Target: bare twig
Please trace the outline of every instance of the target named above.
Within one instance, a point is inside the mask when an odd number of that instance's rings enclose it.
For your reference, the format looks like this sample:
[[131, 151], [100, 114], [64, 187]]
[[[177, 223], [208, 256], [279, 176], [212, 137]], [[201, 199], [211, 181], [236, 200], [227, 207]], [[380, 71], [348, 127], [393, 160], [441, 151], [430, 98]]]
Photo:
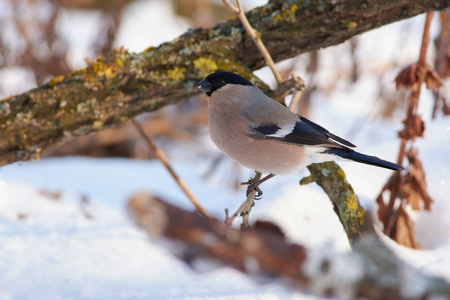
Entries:
[[242, 7], [240, 0], [236, 0], [237, 7], [232, 4], [227, 0], [223, 0], [223, 3], [236, 14], [243, 26], [247, 33], [252, 39], [256, 45], [261, 54], [265, 60], [266, 64], [272, 71], [275, 77], [278, 84], [280, 84], [283, 80], [282, 76], [276, 67], [274, 62], [270, 54], [265, 46], [262, 41], [259, 34], [255, 31], [249, 22]]
[[[222, 0], [223, 3], [231, 10], [232, 10], [237, 16], [240, 12], [239, 8], [234, 5], [228, 0]], [[240, 4], [239, 2], [238, 5]]]
[[301, 77], [296, 76], [293, 74], [292, 73], [292, 78], [296, 83], [292, 97], [291, 104], [290, 102], [289, 109], [293, 112], [295, 112], [296, 111], [301, 97], [305, 89], [305, 83]]
[[[251, 210], [254, 205], [254, 201], [256, 194], [257, 190], [252, 190], [247, 197], [246, 201], [244, 201], [236, 211], [235, 213], [230, 216], [226, 215], [225, 224], [229, 226], [231, 226], [233, 221], [237, 216], [241, 216], [243, 219], [243, 224], [240, 226], [243, 228], [248, 228], [250, 227], [249, 220], [249, 215]], [[260, 180], [262, 176], [261, 172], [256, 172], [255, 176], [251, 179], [252, 183]]]
[[175, 171], [171, 166], [166, 156], [162, 150], [156, 146], [148, 135], [144, 131], [141, 125], [135, 119], [131, 119], [132, 123], [138, 131], [139, 133], [146, 143], [148, 147], [153, 154], [164, 166], [188, 198], [193, 204], [201, 214], [207, 217], [211, 217], [211, 216], [190, 190], [184, 181], [177, 175]]

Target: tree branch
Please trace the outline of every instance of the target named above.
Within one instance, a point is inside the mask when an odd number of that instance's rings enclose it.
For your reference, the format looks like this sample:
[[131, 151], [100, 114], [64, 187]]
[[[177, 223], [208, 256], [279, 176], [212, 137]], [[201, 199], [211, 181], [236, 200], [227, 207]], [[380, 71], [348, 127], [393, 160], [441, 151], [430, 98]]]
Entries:
[[156, 145], [153, 141], [145, 132], [138, 120], [130, 119], [136, 129], [144, 140], [152, 154], [161, 162], [168, 172], [184, 193], [186, 196], [202, 215], [206, 217], [212, 217], [209, 213], [204, 207], [197, 199], [185, 182], [182, 178], [180, 178], [171, 165], [167, 157], [163, 151], [158, 147]]
[[[238, 20], [232, 20], [208, 29], [193, 29], [171, 42], [163, 44], [156, 48], [152, 47], [139, 54], [131, 54], [121, 48], [91, 64], [86, 68], [67, 75], [54, 77], [49, 83], [20, 95], [0, 101], [0, 165], [30, 158], [45, 150], [73, 137], [87, 134], [124, 121], [145, 111], [153, 111], [196, 94], [195, 83], [217, 69], [236, 71], [258, 84], [262, 89], [268, 89], [251, 74], [251, 70], [263, 67], [265, 63], [253, 41], [245, 39], [244, 29]], [[246, 14], [249, 22], [260, 34], [275, 62], [296, 56], [302, 53], [340, 43], [357, 34], [431, 10], [442, 9], [449, 6], [448, 0], [427, 0], [419, 2], [412, 0], [386, 1], [381, 0], [368, 2], [359, 0], [322, 2], [294, 0], [287, 4], [272, 0], [265, 6], [253, 10]]]

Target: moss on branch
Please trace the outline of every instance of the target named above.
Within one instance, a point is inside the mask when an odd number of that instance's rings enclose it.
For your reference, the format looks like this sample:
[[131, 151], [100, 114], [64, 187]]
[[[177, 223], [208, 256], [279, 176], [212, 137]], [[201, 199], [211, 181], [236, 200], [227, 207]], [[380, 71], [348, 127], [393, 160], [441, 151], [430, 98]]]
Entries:
[[[234, 19], [209, 29], [193, 29], [171, 42], [150, 48], [139, 54], [129, 53], [123, 49], [118, 49], [92, 63], [84, 69], [62, 76], [57, 76], [48, 83], [23, 94], [0, 101], [0, 165], [27, 159], [40, 152], [72, 137], [83, 135], [117, 124], [143, 112], [156, 110], [163, 106], [175, 103], [196, 94], [195, 83], [208, 74], [218, 69], [235, 71], [250, 79], [261, 88], [267, 90], [267, 86], [252, 75], [251, 71], [264, 66], [264, 61], [251, 40], [245, 37], [245, 33], [239, 21]], [[426, 0], [419, 3], [414, 0], [384, 1], [363, 1], [359, 0], [343, 1], [271, 1], [265, 6], [250, 11], [247, 15], [252, 26], [260, 33], [265, 44], [275, 61], [279, 61], [296, 56], [301, 53], [340, 43], [359, 33], [431, 10], [442, 9], [450, 5], [447, 0]]]

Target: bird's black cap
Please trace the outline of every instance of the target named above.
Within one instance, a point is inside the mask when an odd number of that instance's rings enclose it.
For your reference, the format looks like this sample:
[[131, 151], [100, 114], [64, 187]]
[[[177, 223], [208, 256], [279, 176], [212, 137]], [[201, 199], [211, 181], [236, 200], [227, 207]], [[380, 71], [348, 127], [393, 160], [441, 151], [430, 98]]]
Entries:
[[254, 85], [249, 81], [243, 77], [234, 73], [222, 71], [218, 71], [209, 75], [203, 80], [198, 83], [197, 86], [200, 90], [204, 92], [209, 96], [215, 91], [227, 84], [234, 84], [248, 86]]

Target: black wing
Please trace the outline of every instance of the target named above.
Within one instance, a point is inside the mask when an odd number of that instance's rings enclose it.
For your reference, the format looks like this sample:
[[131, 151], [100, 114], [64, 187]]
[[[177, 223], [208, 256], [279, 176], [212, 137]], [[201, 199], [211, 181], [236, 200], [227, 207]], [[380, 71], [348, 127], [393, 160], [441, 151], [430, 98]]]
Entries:
[[253, 129], [259, 133], [253, 137], [277, 140], [283, 142], [302, 145], [308, 145], [323, 146], [339, 148], [356, 147], [356, 146], [346, 140], [335, 135], [319, 125], [303, 117], [299, 116], [299, 120], [292, 129], [287, 130], [277, 125], [263, 125]]

